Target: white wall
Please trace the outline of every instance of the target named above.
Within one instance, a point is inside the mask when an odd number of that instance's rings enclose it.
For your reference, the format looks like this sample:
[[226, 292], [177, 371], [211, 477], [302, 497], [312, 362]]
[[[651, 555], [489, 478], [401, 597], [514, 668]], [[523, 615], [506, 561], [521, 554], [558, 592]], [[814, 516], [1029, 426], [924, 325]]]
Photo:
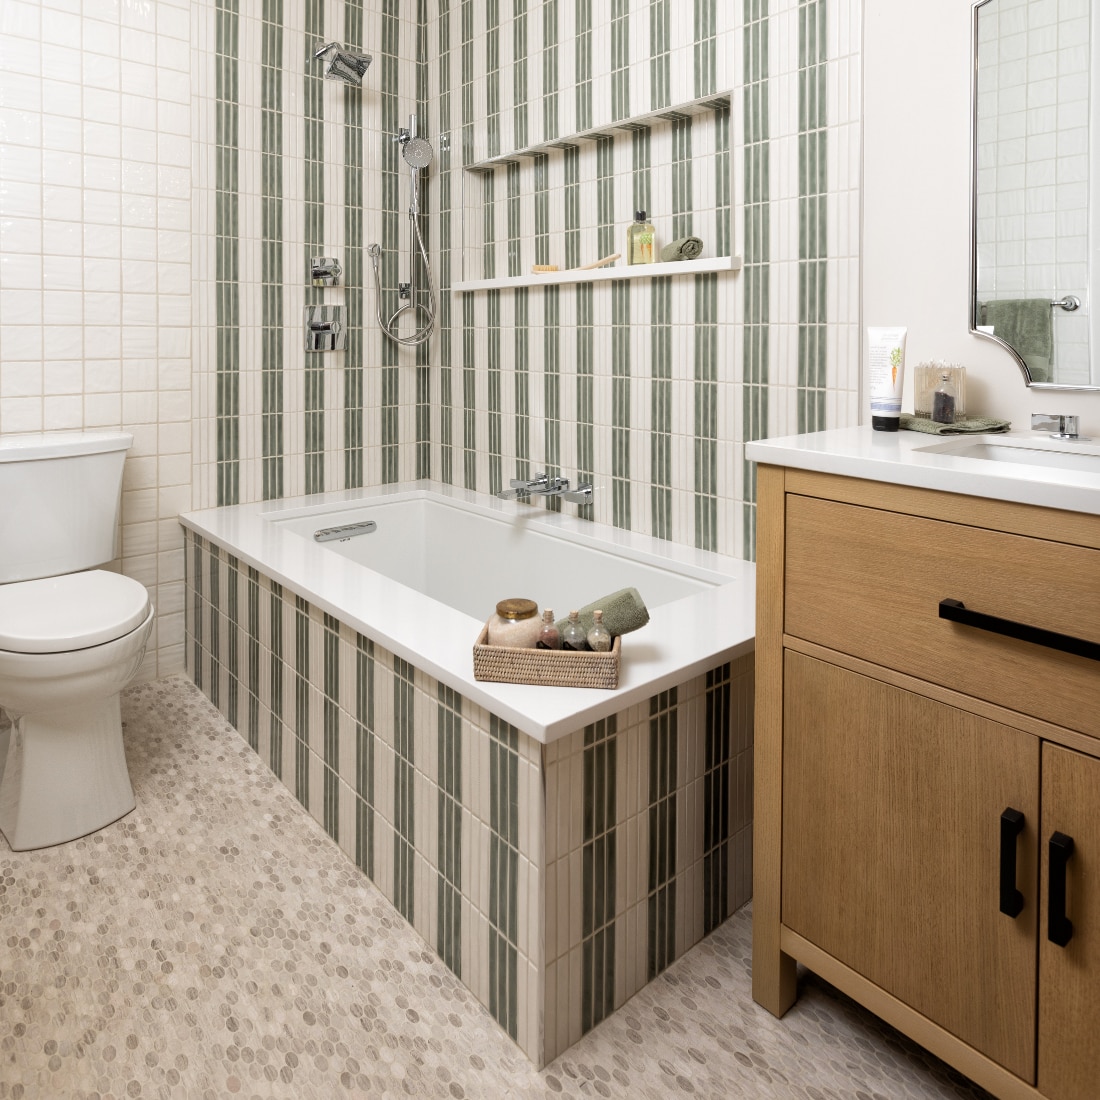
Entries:
[[[967, 0], [925, 0], [920, 4], [866, 3], [864, 18], [864, 147], [862, 324], [908, 326], [907, 364], [940, 358], [967, 366], [968, 413], [1008, 418], [1017, 429], [1027, 429], [1032, 412], [1063, 412], [1080, 414], [1082, 433], [1100, 437], [1100, 393], [1028, 389], [1013, 358], [996, 344], [968, 332], [969, 264], [969, 140], [972, 4]], [[907, 371], [908, 398], [903, 407], [911, 407], [912, 369]], [[868, 419], [865, 379], [862, 418]]]

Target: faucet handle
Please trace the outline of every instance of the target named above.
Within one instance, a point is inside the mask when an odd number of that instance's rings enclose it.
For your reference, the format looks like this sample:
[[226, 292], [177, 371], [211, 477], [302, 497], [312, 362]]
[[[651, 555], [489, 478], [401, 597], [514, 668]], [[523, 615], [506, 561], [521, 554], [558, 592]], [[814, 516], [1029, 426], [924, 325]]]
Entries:
[[1079, 440], [1083, 438], [1078, 435], [1078, 416], [1066, 414], [1039, 414], [1031, 414], [1031, 429], [1035, 431], [1055, 429], [1049, 433], [1052, 438], [1070, 440]]

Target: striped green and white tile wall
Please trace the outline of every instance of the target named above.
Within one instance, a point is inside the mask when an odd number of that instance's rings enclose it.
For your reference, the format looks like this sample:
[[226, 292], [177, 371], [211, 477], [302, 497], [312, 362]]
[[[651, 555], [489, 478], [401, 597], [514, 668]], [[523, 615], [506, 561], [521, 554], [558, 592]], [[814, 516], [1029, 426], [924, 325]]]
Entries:
[[751, 804], [752, 656], [714, 670], [544, 746], [214, 545], [187, 535], [187, 649], [189, 674], [314, 818], [480, 1000], [533, 1062], [543, 1065], [598, 1023], [747, 899], [751, 890]]

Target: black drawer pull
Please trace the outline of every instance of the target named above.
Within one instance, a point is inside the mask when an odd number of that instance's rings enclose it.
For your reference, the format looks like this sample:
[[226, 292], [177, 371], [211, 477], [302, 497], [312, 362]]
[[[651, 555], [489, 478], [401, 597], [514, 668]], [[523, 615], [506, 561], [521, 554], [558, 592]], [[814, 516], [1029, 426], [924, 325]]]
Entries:
[[1000, 871], [999, 882], [1000, 912], [1013, 918], [1017, 917], [1024, 908], [1024, 896], [1016, 887], [1017, 839], [1024, 829], [1025, 819], [1023, 812], [1007, 807], [1000, 817]]
[[1051, 835], [1048, 846], [1048, 939], [1057, 946], [1066, 947], [1072, 937], [1074, 929], [1072, 922], [1066, 914], [1067, 864], [1074, 851], [1074, 840], [1065, 834], [1056, 831]]
[[939, 617], [962, 624], [1094, 660], [1100, 661], [1100, 644], [1076, 637], [1055, 632], [982, 613], [968, 610], [962, 602], [954, 599], [942, 599], [939, 603]]

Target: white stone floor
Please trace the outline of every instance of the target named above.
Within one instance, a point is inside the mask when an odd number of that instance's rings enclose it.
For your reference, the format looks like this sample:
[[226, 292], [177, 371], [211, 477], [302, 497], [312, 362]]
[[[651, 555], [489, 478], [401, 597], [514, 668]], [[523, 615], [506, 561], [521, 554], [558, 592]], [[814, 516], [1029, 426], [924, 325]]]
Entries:
[[799, 1001], [781, 1022], [754, 1004], [750, 997], [751, 915], [744, 909], [541, 1073], [537, 1072], [485, 1011], [337, 848], [189, 681], [176, 677], [128, 689], [123, 698], [127, 751], [139, 808], [99, 834], [53, 849], [13, 854], [0, 837], [0, 1098], [264, 1098], [589, 1096], [663, 1099], [675, 1095], [812, 1100], [985, 1097], [983, 1092], [810, 975]]

